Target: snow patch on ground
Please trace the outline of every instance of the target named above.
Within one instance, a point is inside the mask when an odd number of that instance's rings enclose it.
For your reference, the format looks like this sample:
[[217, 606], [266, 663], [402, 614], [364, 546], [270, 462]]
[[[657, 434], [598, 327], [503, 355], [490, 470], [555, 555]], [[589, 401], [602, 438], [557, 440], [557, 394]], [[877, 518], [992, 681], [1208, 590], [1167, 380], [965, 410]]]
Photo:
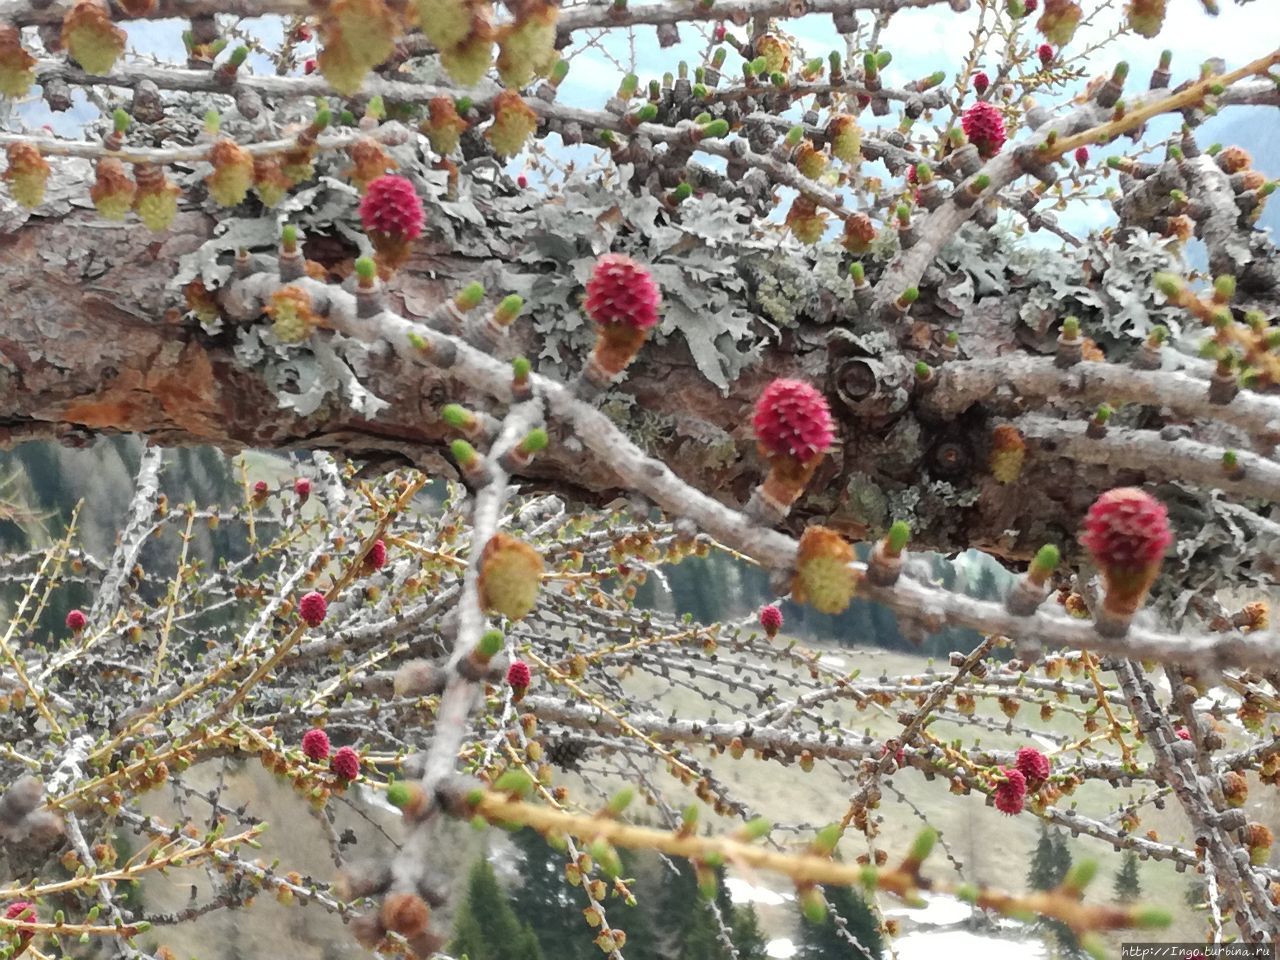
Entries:
[[766, 952], [767, 956], [776, 960], [787, 960], [797, 954], [798, 948], [794, 942], [788, 938], [783, 938], [770, 941], [766, 948]]
[[758, 904], [770, 906], [778, 906], [795, 899], [793, 895], [779, 893], [766, 887], [754, 885], [747, 881], [733, 877], [728, 877], [724, 882], [733, 904]]
[[939, 957], [945, 957], [949, 960], [1044, 960], [1048, 956], [1044, 944], [1034, 939], [1016, 941], [999, 939], [959, 930], [950, 931], [910, 933], [894, 941], [894, 949], [899, 960], [935, 960]]
[[924, 925], [946, 926], [964, 922], [972, 916], [972, 909], [970, 905], [951, 896], [924, 894], [926, 906], [922, 908], [896, 907], [885, 909], [884, 914], [890, 916], [902, 916], [917, 924]]
[[[973, 907], [950, 895], [926, 894], [924, 908], [885, 906], [884, 915], [901, 918], [906, 933], [893, 941], [893, 953], [897, 960], [934, 960], [944, 957], [948, 960], [1048, 960], [1049, 954], [1045, 944], [1031, 933], [1025, 924], [1006, 919], [996, 921], [1001, 935], [957, 928], [969, 924], [973, 916]], [[734, 877], [726, 878], [726, 886], [734, 904], [754, 903], [775, 906], [794, 899], [793, 895], [779, 893]], [[773, 960], [788, 960], [798, 955], [800, 947], [791, 937], [772, 939], [766, 946], [766, 955]]]

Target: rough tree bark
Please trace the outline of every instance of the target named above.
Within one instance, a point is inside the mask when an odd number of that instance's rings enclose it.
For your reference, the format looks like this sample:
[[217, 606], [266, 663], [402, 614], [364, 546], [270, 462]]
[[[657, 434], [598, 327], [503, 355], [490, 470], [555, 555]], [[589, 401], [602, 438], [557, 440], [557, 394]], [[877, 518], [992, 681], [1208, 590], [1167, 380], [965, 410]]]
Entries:
[[[167, 286], [178, 258], [211, 237], [216, 220], [194, 211], [183, 214], [171, 234], [158, 239], [141, 230], [105, 227], [90, 214], [75, 211], [57, 219], [32, 219], [19, 231], [0, 236], [0, 332], [5, 442], [48, 436], [76, 445], [108, 432], [137, 433], [164, 445], [210, 444], [231, 452], [242, 449], [320, 449], [374, 464], [413, 463], [434, 474], [456, 475], [446, 449], [453, 434], [438, 416], [443, 403], [467, 398], [466, 388], [431, 367], [407, 366], [390, 359], [371, 374], [367, 386], [391, 404], [373, 421], [330, 403], [306, 418], [282, 407], [259, 375], [234, 361], [229, 333], [210, 335], [182, 314]], [[992, 424], [1021, 406], [1014, 390], [937, 408], [928, 392], [914, 389], [909, 365], [919, 343], [907, 343], [899, 356], [869, 360], [841, 349], [828, 324], [805, 319], [768, 347], [760, 364], [744, 373], [725, 396], [698, 371], [682, 339], [646, 347], [621, 387], [646, 411], [675, 420], [678, 434], [660, 441], [657, 451], [681, 477], [726, 502], [745, 503], [763, 471], [750, 428], [750, 409], [764, 384], [778, 376], [797, 376], [825, 384], [839, 417], [842, 441], [788, 521], [793, 530], [818, 519], [856, 538], [875, 534], [887, 508], [858, 501], [860, 493], [924, 487], [926, 502], [917, 508], [919, 543], [948, 551], [975, 546], [1011, 558], [1024, 558], [1046, 540], [1069, 543], [1078, 519], [1101, 488], [1170, 478], [1160, 473], [1116, 464], [1081, 465], [1053, 456], [1052, 443], [1034, 452], [1016, 483], [1000, 485], [986, 468]], [[427, 314], [483, 266], [448, 250], [426, 248], [396, 277], [392, 307], [410, 316]], [[926, 345], [942, 324], [959, 332], [976, 360], [1026, 352], [1011, 336], [1019, 321], [1007, 298], [980, 299], [963, 318], [917, 319], [912, 332]], [[623, 493], [607, 464], [555, 445], [531, 467], [525, 483], [602, 503]], [[731, 437], [736, 455], [727, 462], [705, 456], [706, 446]], [[522, 352], [537, 357], [536, 335], [524, 330]], [[44, 251], [85, 250], [86, 256], [46, 257]], [[353, 251], [307, 251], [330, 260]], [[853, 326], [858, 316], [836, 317], [837, 327]], [[954, 491], [970, 492], [963, 507]]]
[[[1055, 179], [1036, 157], [1036, 143], [1062, 151], [1131, 129], [1148, 116], [1177, 109], [1195, 120], [1209, 83], [1185, 84], [1169, 99], [1153, 78], [1151, 91], [1134, 93], [1117, 120], [1111, 115], [1122, 85], [1100, 88], [1060, 119], [1044, 120], [1029, 111], [1022, 139], [988, 162], [927, 159], [894, 133], [864, 138], [864, 159], [883, 160], [894, 174], [922, 161], [953, 186], [919, 205], [916, 226], [867, 263], [878, 273], [871, 297], [803, 305], [781, 330], [768, 319], [751, 249], [734, 254], [759, 356], [722, 390], [708, 380], [681, 338], [648, 344], [618, 390], [664, 427], [645, 444], [684, 479], [728, 503], [744, 504], [763, 472], [749, 425], [751, 405], [769, 379], [792, 375], [822, 384], [840, 419], [840, 442], [786, 522], [793, 533], [816, 519], [856, 539], [878, 535], [894, 517], [908, 516], [919, 545], [949, 551], [976, 547], [1017, 562], [1048, 540], [1071, 550], [1078, 521], [1099, 490], [1119, 485], [1179, 480], [1167, 454], [1154, 450], [1163, 427], [1183, 429], [1209, 444], [1207, 457], [1235, 446], [1240, 433], [1203, 416], [1205, 404], [1168, 404], [1154, 395], [1132, 397], [1131, 424], [1143, 427], [1141, 456], [1096, 453], [1081, 461], [1040, 430], [1017, 477], [997, 481], [988, 467], [993, 426], [1045, 405], [1070, 418], [1084, 418], [1099, 398], [1077, 371], [1027, 393], [1007, 383], [987, 395], [975, 394], [942, 348], [945, 331], [958, 333], [963, 361], [1052, 354], [1060, 312], [1052, 301], [1034, 330], [1027, 324], [1023, 295], [1005, 290], [954, 301], [947, 288], [963, 276], [938, 261], [944, 244], [970, 221], [991, 226], [997, 202], [1017, 211], [1033, 229], [1057, 229], [1036, 192], [1013, 184]], [[405, 367], [389, 357], [374, 357], [359, 379], [390, 406], [371, 419], [333, 401], [306, 417], [281, 406], [257, 370], [235, 360], [233, 326], [209, 334], [189, 316], [170, 284], [181, 258], [212, 237], [220, 222], [188, 201], [186, 211], [162, 237], [109, 226], [64, 202], [0, 233], [0, 353], [5, 371], [3, 425], [10, 441], [52, 435], [77, 444], [100, 432], [135, 432], [164, 444], [211, 444], [224, 448], [321, 449], [377, 464], [408, 462], [447, 476], [455, 472], [443, 452], [451, 435], [437, 413], [442, 403], [469, 398], [466, 388], [433, 368]], [[673, 101], [659, 123], [631, 123], [622, 112], [581, 110], [533, 98], [543, 129], [635, 131], [625, 148], [613, 147], [620, 195], [661, 196], [685, 175], [759, 215], [771, 208], [770, 186], [787, 183], [840, 217], [851, 216], [841, 197], [798, 172], [767, 109], [744, 115], [738, 104], [771, 105], [747, 86], [714, 105], [751, 134], [743, 140], [693, 139], [686, 118], [696, 104]], [[1188, 134], [1185, 166], [1169, 161], [1154, 172], [1125, 168], [1116, 205], [1122, 227], [1115, 249], [1140, 236], [1172, 231], [1171, 187], [1190, 193], [1190, 212], [1218, 270], [1237, 266], [1251, 305], [1275, 307], [1277, 279], [1265, 262], [1272, 245], [1249, 234], [1244, 217], [1264, 199], [1256, 187], [1237, 183], [1197, 151]], [[473, 243], [422, 243], [393, 283], [390, 307], [410, 318], [423, 317], [471, 278], [492, 281], [495, 262], [518, 260], [528, 240], [484, 207], [466, 230], [487, 239], [483, 257]], [[607, 462], [581, 455], [571, 442], [540, 456], [522, 482], [606, 502], [623, 492]], [[1223, 75], [1219, 103], [1274, 103], [1274, 84], [1251, 78], [1274, 62], [1275, 55]], [[305, 251], [337, 280], [347, 277], [356, 248], [336, 232], [311, 238]], [[265, 96], [300, 97], [326, 89], [318, 78], [245, 78], [244, 87]], [[206, 90], [191, 71], [122, 71], [122, 83], [137, 87], [145, 79], [178, 90]], [[865, 88], [916, 113], [940, 106], [939, 91], [884, 90]], [[690, 159], [693, 148], [751, 169], [726, 179]], [[62, 9], [16, 6], [14, 23], [57, 22]], [[98, 144], [45, 142], [41, 149], [84, 158], [102, 153]], [[368, 83], [391, 101], [408, 96], [412, 84], [377, 76]], [[1069, 266], [1083, 288], [1101, 288], [1096, 266], [1082, 256]], [[489, 146], [471, 130], [461, 151], [467, 163], [488, 162]], [[545, 352], [530, 324], [519, 324], [515, 338], [527, 357]], [[1133, 339], [1113, 338], [1108, 359], [1125, 362], [1138, 349]], [[918, 284], [923, 294], [909, 312], [892, 310], [897, 295]], [[37, 72], [92, 84], [55, 61], [41, 61]], [[916, 381], [915, 364], [922, 360], [942, 369], [935, 384]], [[1280, 432], [1269, 428], [1244, 432], [1265, 450]], [[185, 160], [203, 155], [199, 143], [177, 149]], [[1238, 492], [1272, 492], [1264, 477]], [[821, 145], [823, 132], [806, 120], [805, 132]]]

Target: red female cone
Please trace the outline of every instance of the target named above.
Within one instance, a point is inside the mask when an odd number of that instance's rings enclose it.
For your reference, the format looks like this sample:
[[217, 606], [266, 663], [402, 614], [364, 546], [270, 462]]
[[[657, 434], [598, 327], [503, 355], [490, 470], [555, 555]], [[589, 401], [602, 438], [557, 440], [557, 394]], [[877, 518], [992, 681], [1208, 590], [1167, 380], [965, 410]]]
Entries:
[[783, 624], [783, 615], [777, 606], [771, 604], [763, 607], [759, 612], [759, 623], [771, 640], [776, 637]]
[[[37, 923], [39, 919], [34, 905], [27, 901], [20, 900], [7, 905], [4, 912], [4, 919], [17, 922]], [[24, 953], [27, 947], [34, 937], [34, 932], [30, 930], [23, 930], [16, 934], [14, 945], [15, 950], [7, 956], [16, 957]]]
[[1173, 541], [1165, 506], [1144, 491], [1134, 488], [1118, 488], [1103, 493], [1090, 508], [1081, 541], [1099, 568], [1105, 581], [1105, 594], [1096, 625], [1099, 632], [1112, 636], [1122, 636], [1127, 630], [1128, 624], [1141, 605], [1158, 574], [1164, 553]]
[[585, 311], [597, 325], [598, 337], [594, 351], [583, 373], [584, 382], [597, 389], [603, 389], [630, 364], [658, 322], [661, 293], [648, 270], [630, 258], [620, 254], [609, 253], [599, 258], [586, 285]]
[[522, 700], [531, 683], [531, 670], [524, 661], [517, 659], [511, 662], [506, 675], [506, 680], [512, 691], [512, 700], [517, 703]]
[[1002, 779], [997, 785], [993, 794], [996, 808], [1007, 815], [1015, 815], [1021, 813], [1024, 807], [1027, 790], [1027, 783], [1024, 775], [1019, 769], [1002, 768], [1000, 772]]
[[379, 264], [389, 270], [395, 270], [408, 259], [412, 242], [422, 234], [425, 218], [422, 203], [412, 183], [403, 177], [389, 174], [372, 180], [359, 207], [363, 228], [377, 251]]
[[976, 101], [961, 115], [962, 127], [966, 137], [975, 145], [983, 158], [988, 159], [999, 153], [1006, 140], [1006, 133], [1002, 115], [998, 109], [985, 101]]
[[834, 440], [834, 428], [829, 406], [821, 393], [809, 384], [797, 380], [779, 379], [772, 382], [763, 392], [757, 402], [752, 422], [761, 454], [769, 462], [770, 470], [764, 482], [753, 495], [748, 511], [752, 516], [771, 525], [785, 517], [808, 483], [822, 458]]

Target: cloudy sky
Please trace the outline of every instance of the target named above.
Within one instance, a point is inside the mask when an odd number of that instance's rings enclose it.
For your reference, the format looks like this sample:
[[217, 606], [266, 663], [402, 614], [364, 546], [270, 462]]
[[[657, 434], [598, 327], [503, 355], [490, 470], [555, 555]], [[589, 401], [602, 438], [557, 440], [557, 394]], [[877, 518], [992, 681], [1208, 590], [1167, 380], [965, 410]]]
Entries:
[[[1092, 59], [1098, 73], [1121, 59], [1130, 63], [1133, 76], [1145, 82], [1164, 48], [1173, 51], [1175, 78], [1192, 73], [1200, 62], [1215, 55], [1226, 59], [1230, 69], [1273, 50], [1280, 39], [1275, 19], [1262, 14], [1264, 3], [1280, 7], [1280, 0], [1255, 0], [1243, 7], [1224, 0], [1222, 12], [1216, 18], [1206, 14], [1198, 0], [1168, 0], [1169, 10], [1163, 31], [1151, 41], [1130, 33], [1110, 41]], [[972, 32], [978, 27], [980, 12], [976, 3], [967, 13], [957, 15], [944, 6], [903, 10], [894, 15], [881, 36], [881, 46], [895, 56], [885, 73], [888, 83], [898, 85], [941, 69], [953, 80], [970, 48]], [[632, 49], [641, 78], [659, 77], [682, 57], [696, 63], [706, 46], [700, 29], [682, 25], [680, 45], [664, 51], [657, 48], [652, 29], [637, 28], [634, 40], [622, 31], [614, 32], [601, 44], [620, 64], [630, 65]], [[583, 105], [600, 105], [603, 87], [613, 87], [618, 68], [599, 52], [590, 49], [575, 58], [565, 96]], [[782, 24], [801, 43], [806, 59], [845, 49], [843, 38], [835, 32], [829, 16], [812, 15]], [[1098, 22], [1081, 28], [1063, 54], [1070, 59], [1104, 41], [1120, 19], [1115, 12], [1106, 11], [1095, 18]], [[1032, 27], [1036, 16], [1024, 20], [1018, 37], [1033, 46], [1042, 40]], [[994, 67], [1004, 48], [992, 43], [988, 65]], [[732, 54], [726, 68], [737, 77], [741, 60]], [[1120, 0], [1108, 0], [1109, 7], [1120, 8]]]
[[[1277, 44], [1276, 20], [1262, 13], [1263, 5], [1280, 6], [1280, 0], [1253, 0], [1244, 6], [1222, 0], [1223, 11], [1215, 18], [1206, 14], [1199, 0], [1168, 0], [1169, 10], [1164, 29], [1157, 38], [1149, 40], [1130, 34], [1111, 41], [1095, 58], [1099, 71], [1119, 60], [1129, 61], [1135, 77], [1146, 78], [1164, 48], [1173, 51], [1175, 76], [1193, 72], [1197, 64], [1210, 56], [1223, 56], [1232, 68], [1266, 53]], [[681, 26], [681, 42], [674, 48], [659, 50], [652, 28], [610, 32], [595, 48], [577, 54], [562, 96], [576, 105], [599, 107], [621, 78], [617, 64], [635, 68], [642, 78], [659, 77], [683, 58], [695, 64], [706, 48], [705, 31], [699, 26]], [[947, 6], [899, 11], [881, 35], [881, 47], [893, 53], [895, 59], [885, 72], [889, 84], [900, 84], [942, 68], [952, 80], [971, 46], [971, 33], [978, 25], [980, 13], [976, 2], [966, 14], [954, 14]], [[140, 53], [169, 59], [181, 54], [181, 20], [128, 23], [132, 47]], [[826, 56], [830, 51], [844, 48], [843, 38], [834, 31], [831, 17], [814, 15], [782, 24], [800, 42], [806, 58]], [[1064, 54], [1070, 58], [1104, 40], [1119, 17], [1107, 10], [1096, 18], [1098, 23], [1081, 28]], [[254, 31], [268, 44], [279, 40], [279, 23], [264, 18], [254, 22]], [[1033, 45], [1041, 39], [1030, 26], [1035, 16], [1024, 21], [1019, 37]], [[733, 54], [725, 70], [737, 78], [742, 60]], [[1104, 0], [1106, 5], [1119, 8], [1121, 0]], [[1003, 52], [993, 44], [992, 58]]]
[[[1206, 14], [1199, 0], [1171, 0], [1162, 34], [1150, 40], [1130, 33], [1107, 40], [1119, 22], [1120, 0], [1111, 0], [1093, 23], [1082, 27], [1062, 54], [1077, 67], [1081, 53], [1089, 49], [1089, 77], [1105, 72], [1122, 59], [1130, 64], [1134, 86], [1142, 90], [1163, 49], [1172, 51], [1174, 85], [1195, 74], [1200, 63], [1211, 56], [1223, 56], [1230, 70], [1267, 53], [1280, 42], [1273, 15], [1280, 0], [1256, 0], [1243, 6], [1224, 0], [1218, 17]], [[981, 15], [976, 2], [966, 14], [955, 14], [946, 6], [898, 11], [881, 35], [881, 47], [894, 55], [885, 73], [887, 84], [898, 86], [941, 69], [947, 73], [947, 83], [953, 82], [970, 49]], [[620, 67], [634, 67], [643, 80], [660, 76], [683, 58], [697, 64], [706, 48], [706, 31], [684, 24], [679, 46], [660, 51], [652, 29], [638, 28], [633, 36], [618, 30], [575, 57], [561, 98], [578, 105], [598, 108], [617, 84]], [[826, 56], [831, 50], [844, 50], [844, 38], [835, 32], [831, 17], [814, 15], [783, 23], [784, 30], [800, 42], [805, 59]], [[1113, 219], [1107, 203], [1075, 204], [1061, 216], [1063, 225], [1079, 233], [1104, 226]], [[1207, 125], [1203, 137], [1210, 143], [1227, 124], [1242, 116], [1242, 109], [1234, 109]], [[1039, 97], [1047, 107], [1068, 100], [1082, 86], [1077, 83]], [[1023, 46], [1041, 43], [1032, 17], [1023, 21], [1016, 38]], [[994, 74], [1005, 48], [998, 38], [988, 46], [987, 58], [981, 63]], [[1174, 118], [1150, 124], [1147, 140], [1157, 140], [1177, 127]], [[869, 127], [895, 127], [899, 117], [872, 118], [867, 111], [859, 120]], [[741, 59], [732, 52], [724, 70], [731, 80], [740, 76]], [[1095, 149], [1095, 160], [1132, 146], [1124, 139], [1111, 147]], [[1275, 124], [1275, 110], [1258, 108], [1258, 118]], [[1280, 158], [1271, 157], [1270, 176], [1280, 176]], [[1037, 238], [1049, 244], [1058, 242], [1048, 233]], [[1086, 12], [1104, 5], [1085, 1]], [[1272, 17], [1263, 15], [1264, 4], [1272, 7]]]
[[[1105, 72], [1118, 60], [1128, 61], [1136, 85], [1144, 85], [1163, 48], [1173, 51], [1174, 83], [1193, 75], [1200, 61], [1221, 55], [1232, 69], [1268, 52], [1277, 42], [1274, 15], [1280, 0], [1255, 0], [1243, 6], [1222, 0], [1222, 12], [1214, 18], [1205, 13], [1199, 0], [1168, 0], [1169, 12], [1161, 35], [1151, 41], [1131, 34], [1107, 40], [1119, 20], [1115, 10], [1102, 10], [1095, 24], [1083, 26], [1062, 54], [1069, 61], [1097, 45], [1088, 66], [1090, 76]], [[609, 32], [575, 53], [560, 99], [575, 105], [600, 108], [617, 86], [624, 69], [635, 69], [642, 79], [659, 78], [682, 59], [699, 64], [707, 48], [708, 25], [681, 25], [681, 40], [674, 48], [659, 49], [653, 28]], [[980, 22], [977, 2], [969, 12], [955, 15], [947, 6], [899, 11], [881, 35], [880, 45], [895, 57], [885, 72], [887, 83], [897, 85], [942, 69], [952, 83], [971, 46], [971, 35]], [[181, 57], [182, 20], [128, 23], [131, 45], [136, 53], [172, 60]], [[782, 24], [799, 43], [805, 59], [844, 49], [844, 38], [835, 32], [830, 16], [813, 15]], [[38, 99], [22, 111], [32, 127], [50, 122], [61, 134], [76, 135], [78, 124], [97, 113], [76, 90], [79, 106], [71, 115], [49, 116]], [[1064, 214], [1063, 224], [1079, 232], [1103, 226], [1111, 219], [1106, 203], [1076, 204]], [[280, 22], [273, 17], [245, 23], [269, 45], [280, 41]], [[1237, 109], [1210, 123], [1205, 136], [1211, 140], [1233, 123], [1238, 131], [1242, 111]], [[1033, 29], [1034, 16], [1023, 21], [1016, 39], [1029, 46], [1042, 40]], [[991, 42], [984, 65], [994, 74], [1004, 48], [1001, 40]], [[1260, 165], [1273, 176], [1280, 176], [1280, 144], [1273, 153], [1260, 158]], [[1076, 83], [1059, 92], [1042, 94], [1041, 101], [1050, 106], [1065, 100], [1080, 87]], [[896, 126], [897, 117], [874, 118], [867, 112], [860, 118], [870, 128]], [[1174, 120], [1151, 124], [1149, 142], [1174, 130]], [[732, 52], [724, 70], [730, 81], [740, 76], [741, 59]], [[1087, 11], [1099, 6], [1121, 7], [1121, 0], [1084, 0]], [[1126, 140], [1113, 147], [1095, 150], [1095, 160], [1129, 146]], [[1256, 110], [1259, 120], [1274, 124], [1275, 110]], [[269, 72], [269, 64], [255, 56], [254, 69]], [[585, 150], [555, 152], [561, 156], [586, 156]], [[512, 163], [513, 173], [523, 166], [519, 158]], [[1265, 5], [1272, 8], [1270, 18], [1261, 11]], [[871, 175], [885, 175], [877, 164]]]

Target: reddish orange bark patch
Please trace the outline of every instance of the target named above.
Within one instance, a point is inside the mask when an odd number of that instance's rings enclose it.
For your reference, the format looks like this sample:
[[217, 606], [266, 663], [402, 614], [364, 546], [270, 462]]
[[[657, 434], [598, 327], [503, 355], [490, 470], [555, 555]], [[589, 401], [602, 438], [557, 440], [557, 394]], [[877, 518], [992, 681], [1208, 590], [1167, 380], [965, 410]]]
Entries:
[[177, 354], [164, 349], [151, 358], [151, 367], [144, 373], [135, 369], [122, 371], [96, 395], [68, 405], [62, 413], [63, 420], [93, 428], [110, 428], [133, 432], [146, 432], [172, 425], [192, 435], [210, 439], [222, 439], [226, 433], [223, 413], [219, 405], [220, 392], [208, 353], [196, 343], [188, 343]]
[[79, 403], [67, 408], [62, 415], [62, 419], [92, 428], [104, 428], [108, 427], [129, 430], [136, 429], [132, 424], [134, 412], [134, 405], [128, 401], [104, 398], [97, 398], [90, 401]]

